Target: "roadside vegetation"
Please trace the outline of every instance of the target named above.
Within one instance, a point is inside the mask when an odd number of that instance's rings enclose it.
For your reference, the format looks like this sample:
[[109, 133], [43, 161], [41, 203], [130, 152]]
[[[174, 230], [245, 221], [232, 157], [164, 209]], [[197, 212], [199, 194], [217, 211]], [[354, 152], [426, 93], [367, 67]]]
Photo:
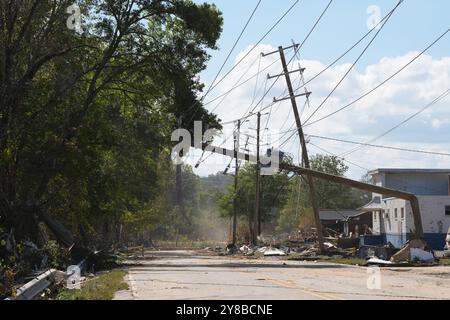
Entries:
[[[188, 167], [181, 168], [185, 202], [175, 200], [175, 169], [170, 159], [173, 145], [171, 133], [180, 126], [193, 132], [194, 120], [202, 120], [204, 129], [222, 129], [218, 118], [204, 108], [198, 99], [205, 89], [198, 76], [210, 58], [208, 51], [217, 49], [216, 43], [222, 32], [222, 13], [212, 4], [196, 4], [191, 0], [77, 1], [81, 15], [79, 29], [70, 26], [77, 17], [66, 12], [75, 5], [73, 0], [43, 0], [39, 1], [0, 1], [0, 117], [0, 298], [11, 293], [11, 278], [19, 283], [25, 274], [55, 265], [52, 257], [62, 256], [56, 265], [61, 268], [84, 259], [89, 252], [114, 249], [125, 243], [142, 243], [156, 237], [171, 239], [190, 234], [196, 236], [193, 215], [199, 213], [197, 206], [201, 192], [197, 178]], [[57, 248], [45, 248], [50, 240], [56, 241]]]
[[446, 258], [444, 259], [440, 259], [439, 261], [439, 265], [445, 266], [449, 266], [450, 268], [450, 258]]
[[99, 274], [97, 277], [87, 280], [87, 282], [83, 284], [80, 290], [69, 290], [65, 289], [60, 292], [55, 299], [58, 300], [112, 300], [116, 291], [128, 290], [128, 285], [124, 282], [124, 278], [127, 272], [115, 270], [115, 271], [108, 272]]
[[[309, 229], [315, 225], [312, 209], [310, 205], [309, 189], [305, 180], [301, 177], [291, 175], [284, 171], [271, 176], [263, 176], [261, 180], [262, 190], [261, 213], [263, 225], [263, 234], [294, 234], [301, 229]], [[249, 227], [249, 221], [254, 211], [255, 205], [255, 196], [254, 187], [256, 183], [255, 175], [256, 165], [246, 165], [239, 173], [237, 196], [237, 213], [240, 220], [238, 227], [238, 238], [241, 243], [248, 243]], [[316, 190], [319, 207], [338, 210], [357, 208], [369, 202], [369, 195], [364, 192], [315, 179]], [[315, 155], [311, 157], [311, 166], [315, 170], [339, 176], [345, 176], [349, 168], [342, 160], [334, 156]], [[230, 184], [226, 192], [222, 193], [218, 199], [218, 204], [223, 216], [229, 219], [233, 216], [234, 185]], [[364, 176], [362, 180], [368, 179]]]

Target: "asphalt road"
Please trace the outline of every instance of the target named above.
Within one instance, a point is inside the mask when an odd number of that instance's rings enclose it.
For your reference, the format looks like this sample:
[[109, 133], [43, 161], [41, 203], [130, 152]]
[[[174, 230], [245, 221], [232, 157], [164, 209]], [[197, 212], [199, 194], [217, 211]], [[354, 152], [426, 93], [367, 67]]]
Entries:
[[237, 300], [292, 300], [315, 300], [416, 299], [450, 299], [450, 267], [369, 269], [364, 267], [349, 266], [326, 263], [283, 261], [276, 258], [266, 258], [262, 260], [245, 260], [226, 257], [210, 256], [192, 251], [148, 251], [144, 259], [140, 260], [139, 264], [129, 268], [126, 280], [129, 284], [130, 290], [116, 293], [115, 299], [126, 300], [162, 300], [222, 300], [226, 299]]

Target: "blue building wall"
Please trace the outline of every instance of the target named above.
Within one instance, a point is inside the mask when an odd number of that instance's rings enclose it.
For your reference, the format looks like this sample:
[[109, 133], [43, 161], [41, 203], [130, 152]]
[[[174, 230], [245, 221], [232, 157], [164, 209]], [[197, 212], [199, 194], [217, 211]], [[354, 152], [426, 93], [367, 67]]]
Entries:
[[385, 173], [384, 186], [387, 187], [412, 193], [416, 195], [431, 196], [431, 195], [438, 196], [445, 196], [449, 195], [449, 172], [436, 173], [430, 172], [414, 172], [398, 173], [388, 172], [390, 173]]
[[[444, 233], [438, 234], [440, 233], [425, 233], [424, 236], [425, 240], [430, 247], [434, 250], [443, 250], [445, 245], [446, 234]], [[401, 248], [407, 241], [411, 239], [411, 234], [406, 234], [381, 234], [382, 243], [386, 244], [389, 242], [393, 244], [397, 248]]]
[[364, 236], [360, 236], [360, 246], [377, 246], [383, 244], [383, 242], [384, 240], [382, 235], [362, 235]]

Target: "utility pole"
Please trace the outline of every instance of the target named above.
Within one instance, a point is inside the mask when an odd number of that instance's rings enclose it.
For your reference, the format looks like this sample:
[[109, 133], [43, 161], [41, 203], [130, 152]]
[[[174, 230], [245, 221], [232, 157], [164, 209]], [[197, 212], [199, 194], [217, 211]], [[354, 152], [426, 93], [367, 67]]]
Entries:
[[[293, 71], [289, 71], [284, 52], [287, 48], [280, 46], [278, 49], [283, 68], [283, 74], [268, 78], [278, 77], [284, 75], [285, 77], [289, 93], [289, 98], [284, 98], [279, 101], [290, 99], [293, 109], [302, 150], [302, 157], [304, 165], [306, 169], [311, 169], [306, 143], [296, 100], [296, 97], [301, 96], [310, 96], [309, 92], [303, 94], [295, 95], [290, 76], [291, 73], [299, 71], [303, 73], [304, 69], [301, 69]], [[319, 208], [317, 203], [315, 187], [313, 177], [307, 174], [307, 180], [309, 187], [310, 200], [314, 213], [315, 222], [319, 246], [319, 250], [323, 251], [324, 248], [323, 243], [324, 242], [323, 237], [322, 227], [320, 219]], [[298, 45], [295, 44], [288, 48], [298, 49]], [[278, 52], [275, 51], [262, 56], [266, 56]]]
[[[305, 175], [326, 181], [357, 189], [384, 195], [394, 198], [404, 199], [410, 201], [411, 205], [415, 228], [414, 233], [414, 239], [423, 239], [424, 235], [419, 202], [418, 198], [414, 194], [369, 184], [364, 183], [354, 180], [321, 172], [282, 162], [280, 164], [280, 169], [296, 173], [300, 175]], [[212, 146], [205, 142], [200, 149], [207, 150], [213, 153], [234, 158], [238, 158], [241, 160], [256, 163], [256, 156], [248, 153], [248, 150], [244, 153], [226, 149], [221, 147]], [[198, 148], [194, 143], [191, 147]]]
[[260, 163], [260, 130], [261, 114], [262, 113], [258, 112], [257, 117], [257, 139], [256, 143], [257, 147], [256, 154], [257, 159], [256, 168], [256, 186], [255, 193], [256, 191], [255, 198], [255, 209], [253, 221], [252, 244], [255, 245], [257, 244], [258, 237], [260, 234], [261, 227], [260, 224], [261, 217], [260, 202], [260, 179], [261, 175], [260, 172], [261, 168]]
[[[237, 156], [235, 159], [235, 167], [234, 188], [233, 209], [233, 213], [232, 236], [232, 241], [233, 245], [235, 245], [237, 241], [237, 202], [238, 184], [239, 162], [239, 160]], [[239, 147], [240, 141], [240, 134], [241, 120], [238, 120], [237, 127], [237, 132], [235, 133], [234, 142], [234, 150], [238, 152], [239, 152], [240, 146]]]

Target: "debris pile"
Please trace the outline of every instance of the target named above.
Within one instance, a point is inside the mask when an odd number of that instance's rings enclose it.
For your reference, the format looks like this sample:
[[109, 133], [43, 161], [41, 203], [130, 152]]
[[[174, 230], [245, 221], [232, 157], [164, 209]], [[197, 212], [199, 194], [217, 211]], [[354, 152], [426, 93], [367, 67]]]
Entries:
[[423, 240], [412, 240], [406, 243], [400, 250], [390, 243], [385, 245], [373, 246], [360, 246], [358, 239], [338, 237], [327, 237], [322, 252], [314, 238], [314, 232], [307, 235], [301, 234], [294, 239], [290, 237], [286, 240], [282, 241], [276, 237], [260, 237], [261, 246], [253, 246], [245, 244], [237, 246], [230, 244], [225, 249], [221, 248], [215, 248], [214, 251], [219, 253], [219, 255], [238, 255], [251, 257], [290, 256], [290, 260], [309, 261], [356, 258], [366, 260], [368, 265], [386, 265], [393, 266], [397, 265], [426, 264], [431, 264], [436, 262], [436, 257], [432, 249], [429, 248]]
[[389, 243], [385, 245], [373, 246], [361, 246], [358, 251], [358, 258], [367, 260], [373, 258], [377, 258], [383, 260], [388, 260], [395, 254], [400, 250], [396, 249], [389, 241]]
[[225, 249], [221, 248], [219, 249], [205, 248], [206, 251], [213, 251], [221, 256], [226, 255], [237, 255], [251, 257], [276, 257], [290, 256], [294, 260], [307, 260], [328, 259], [332, 258], [337, 259], [341, 258], [354, 257], [357, 255], [357, 248], [353, 247], [344, 249], [337, 246], [337, 239], [329, 238], [329, 241], [324, 242], [324, 250], [320, 252], [318, 245], [315, 241], [310, 241], [310, 239], [296, 240], [291, 239], [284, 241], [280, 241], [271, 236], [270, 240], [266, 237], [259, 240], [265, 244], [258, 246], [252, 246], [247, 244], [239, 245], [228, 244]]
[[398, 253], [391, 257], [391, 261], [395, 263], [407, 261], [414, 263], [420, 262], [421, 263], [429, 263], [435, 261], [435, 257], [433, 251], [429, 248], [427, 246], [424, 241], [420, 240], [410, 240]]
[[368, 265], [387, 265], [394, 266], [392, 265], [415, 264], [431, 264], [437, 261], [434, 253], [432, 249], [428, 247], [424, 241], [420, 240], [410, 240], [397, 252], [388, 258], [374, 255], [368, 261]]

